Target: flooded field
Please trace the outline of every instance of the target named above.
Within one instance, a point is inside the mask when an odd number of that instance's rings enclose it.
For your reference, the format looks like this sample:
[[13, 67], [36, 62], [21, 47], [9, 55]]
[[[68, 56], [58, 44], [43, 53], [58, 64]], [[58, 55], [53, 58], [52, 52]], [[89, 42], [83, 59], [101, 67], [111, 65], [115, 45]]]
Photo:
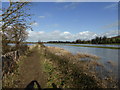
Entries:
[[[106, 69], [107, 70], [111, 72], [111, 73], [115, 75], [115, 77], [118, 77], [118, 68], [119, 70], [118, 65], [119, 55], [118, 55], [120, 50], [118, 49], [113, 49], [101, 48], [97, 48], [83, 47], [69, 46], [68, 45], [70, 44], [45, 44], [45, 46], [58, 47], [62, 48], [72, 53], [73, 54], [74, 54], [80, 53], [85, 54], [95, 55], [101, 58], [97, 61], [103, 64]], [[120, 45], [100, 45], [102, 46], [106, 46], [107, 47], [108, 46], [117, 47]], [[87, 46], [92, 44], [76, 44], [79, 45], [87, 45]], [[88, 58], [84, 58], [81, 60], [88, 60], [86, 59], [90, 60]], [[72, 45], [74, 45], [73, 43]]]

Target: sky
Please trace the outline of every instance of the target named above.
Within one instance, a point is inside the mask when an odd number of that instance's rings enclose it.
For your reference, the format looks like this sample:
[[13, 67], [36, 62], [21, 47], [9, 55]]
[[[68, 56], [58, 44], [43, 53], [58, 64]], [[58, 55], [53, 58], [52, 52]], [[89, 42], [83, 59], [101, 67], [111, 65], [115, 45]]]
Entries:
[[[27, 41], [36, 41], [40, 40], [44, 41], [57, 40], [65, 40], [72, 41], [77, 39], [88, 40], [96, 37], [97, 36], [102, 36], [106, 35], [107, 37], [111, 37], [117, 35], [118, 35], [118, 3], [116, 2], [32, 2], [30, 7], [29, 5], [30, 10], [29, 11], [25, 11], [32, 14], [31, 19], [32, 17], [32, 25], [33, 31], [29, 30], [27, 30], [29, 34], [28, 35]], [[3, 4], [3, 7], [6, 7], [7, 4]]]

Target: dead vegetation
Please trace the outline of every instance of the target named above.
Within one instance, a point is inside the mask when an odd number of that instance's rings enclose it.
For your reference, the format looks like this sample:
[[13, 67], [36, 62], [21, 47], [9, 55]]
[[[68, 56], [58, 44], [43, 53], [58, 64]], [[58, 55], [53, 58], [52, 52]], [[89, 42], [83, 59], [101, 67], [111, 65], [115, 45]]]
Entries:
[[[82, 54], [79, 53], [79, 54], [74, 55], [67, 51], [63, 49], [54, 47], [46, 47], [42, 45], [39, 45], [35, 46], [29, 46], [29, 50], [31, 51], [35, 51], [33, 53], [29, 52], [28, 53], [25, 57], [20, 59], [24, 59], [18, 63], [18, 70], [19, 68], [20, 72], [14, 72], [4, 77], [4, 85], [8, 87], [15, 86], [21, 88], [20, 83], [25, 83], [24, 79], [25, 80], [27, 80], [26, 83], [31, 80], [31, 78], [37, 77], [36, 78], [36, 80], [41, 82], [39, 84], [43, 85], [43, 81], [47, 80], [44, 84], [44, 88], [79, 88], [83, 89], [90, 88], [117, 88], [117, 82], [115, 82], [114, 78], [111, 77], [108, 72], [107, 73], [104, 73], [105, 68], [104, 67], [101, 63], [97, 62], [97, 56], [86, 55]], [[93, 59], [91, 60], [85, 61], [79, 59], [85, 57], [83, 58], [90, 57]], [[41, 73], [42, 70], [43, 72], [43, 74], [36, 74], [35, 72], [39, 72]], [[19, 82], [18, 84], [14, 83], [18, 81]], [[107, 75], [104, 77], [103, 73]], [[13, 77], [14, 79], [14, 80], [10, 78]], [[39, 69], [37, 68], [34, 67], [39, 67]], [[43, 76], [46, 76], [44, 79]], [[31, 75], [27, 75], [27, 73], [29, 74]], [[24, 77], [22, 76], [24, 73]], [[25, 86], [27, 84], [23, 85]], [[13, 84], [11, 83], [14, 82]], [[36, 61], [37, 59], [37, 63]], [[24, 67], [25, 65], [25, 69]], [[21, 66], [21, 70], [20, 68]], [[16, 77], [17, 75], [17, 79]], [[35, 74], [32, 74], [33, 73]]]
[[[51, 83], [54, 83], [58, 86], [56, 87], [65, 88], [65, 87], [68, 88], [116, 88], [117, 86], [116, 82], [113, 77], [112, 79], [109, 74], [108, 72], [107, 76], [102, 75], [105, 73], [105, 69], [103, 64], [99, 62], [97, 62], [98, 58], [99, 60], [100, 58], [94, 55], [83, 54], [79, 53], [75, 55], [74, 55], [67, 51], [63, 49], [55, 47], [47, 47], [45, 53], [46, 53], [46, 57], [49, 58], [47, 62], [47, 63], [50, 68], [50, 64], [52, 69], [51, 73], [53, 74], [50, 74], [52, 78], [54, 79], [50, 80]], [[79, 59], [82, 58], [88, 58], [88, 60], [86, 61]], [[108, 79], [106, 81], [106, 78], [110, 78]], [[48, 72], [50, 73], [50, 71]]]

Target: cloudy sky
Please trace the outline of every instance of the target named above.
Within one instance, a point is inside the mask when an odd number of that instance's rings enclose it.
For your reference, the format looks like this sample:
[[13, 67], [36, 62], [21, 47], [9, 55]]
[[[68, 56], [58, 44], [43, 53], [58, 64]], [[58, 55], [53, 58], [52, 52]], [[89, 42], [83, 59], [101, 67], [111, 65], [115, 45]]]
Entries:
[[[40, 40], [44, 41], [55, 40], [68, 40], [72, 41], [77, 39], [81, 39], [86, 40], [94, 38], [97, 36], [101, 36], [105, 35], [109, 37], [114, 36], [118, 34], [118, 3], [116, 2], [32, 2], [31, 7], [30, 5], [31, 10], [28, 12], [34, 14], [31, 19], [35, 22], [32, 23], [33, 31], [29, 30], [28, 31], [29, 34], [28, 37], [27, 41], [36, 41]], [[6, 6], [5, 4], [2, 5]]]

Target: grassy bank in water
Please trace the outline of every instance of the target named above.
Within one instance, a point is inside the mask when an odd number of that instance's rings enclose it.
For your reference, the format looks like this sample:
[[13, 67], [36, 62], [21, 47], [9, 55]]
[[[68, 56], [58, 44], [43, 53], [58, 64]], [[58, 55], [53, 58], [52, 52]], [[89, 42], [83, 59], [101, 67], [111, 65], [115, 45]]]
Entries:
[[90, 46], [78, 45], [67, 45], [69, 46], [73, 46], [80, 47], [85, 47], [96, 48], [100, 48], [113, 49], [120, 49], [120, 47], [110, 47], [98, 46]]
[[[48, 73], [49, 77], [48, 78], [48, 87], [66, 88], [111, 88], [116, 87], [116, 85], [113, 79], [109, 75], [104, 78], [101, 78], [99, 74], [103, 75], [101, 74], [104, 74], [100, 71], [98, 71], [102, 73], [98, 73], [96, 67], [98, 67], [98, 66], [103, 69], [104, 67], [104, 66], [96, 61], [99, 57], [85, 54], [81, 54], [73, 55], [69, 52], [64, 50], [64, 49], [53, 47], [46, 47], [44, 53], [45, 51], [45, 56], [47, 59], [44, 63], [45, 68], [45, 72]], [[90, 57], [94, 60], [88, 61], [82, 61], [79, 59], [84, 57]], [[106, 78], [108, 79], [105, 79]], [[110, 86], [111, 85], [113, 86]]]
[[[23, 66], [25, 60], [29, 60], [31, 55], [32, 51], [37, 50], [37, 53], [35, 54], [39, 54], [40, 58], [38, 57], [40, 64], [41, 62], [40, 66], [42, 70], [44, 73], [45, 74], [41, 76], [38, 76], [37, 81], [40, 77], [44, 77], [45, 76], [47, 81], [46, 82], [43, 88], [110, 88], [117, 87], [115, 83], [114, 82], [113, 78], [109, 77], [111, 76], [107, 76], [104, 78], [100, 77], [100, 73], [98, 73], [96, 67], [98, 67], [98, 66], [103, 69], [104, 67], [103, 65], [97, 62], [97, 61], [99, 58], [99, 57], [92, 55], [77, 53], [79, 54], [74, 55], [67, 51], [63, 49], [55, 47], [47, 47], [38, 45], [36, 46], [30, 46], [30, 49], [28, 53], [27, 51], [27, 54], [23, 56], [21, 56], [16, 69], [14, 72], [4, 76], [3, 79], [3, 87], [7, 87], [8, 88], [13, 87], [20, 88], [19, 82], [23, 83], [22, 78], [20, 80], [20, 74], [23, 72], [19, 72], [22, 70], [18, 70]], [[82, 58], [87, 58], [85, 57], [90, 58], [93, 60], [84, 61], [80, 59]], [[34, 70], [28, 70], [28, 73], [32, 72]], [[41, 71], [38, 68], [36, 71]], [[26, 65], [27, 68], [30, 65]], [[44, 81], [44, 79], [41, 78], [42, 81]], [[41, 85], [42, 85], [42, 83], [38, 83]], [[34, 58], [31, 60], [35, 60]], [[103, 74], [100, 70], [101, 74]], [[38, 74], [34, 74], [32, 75], [36, 75]], [[34, 64], [33, 67], [35, 67]], [[37, 68], [32, 68], [35, 69]], [[38, 63], [37, 61], [36, 63]]]

